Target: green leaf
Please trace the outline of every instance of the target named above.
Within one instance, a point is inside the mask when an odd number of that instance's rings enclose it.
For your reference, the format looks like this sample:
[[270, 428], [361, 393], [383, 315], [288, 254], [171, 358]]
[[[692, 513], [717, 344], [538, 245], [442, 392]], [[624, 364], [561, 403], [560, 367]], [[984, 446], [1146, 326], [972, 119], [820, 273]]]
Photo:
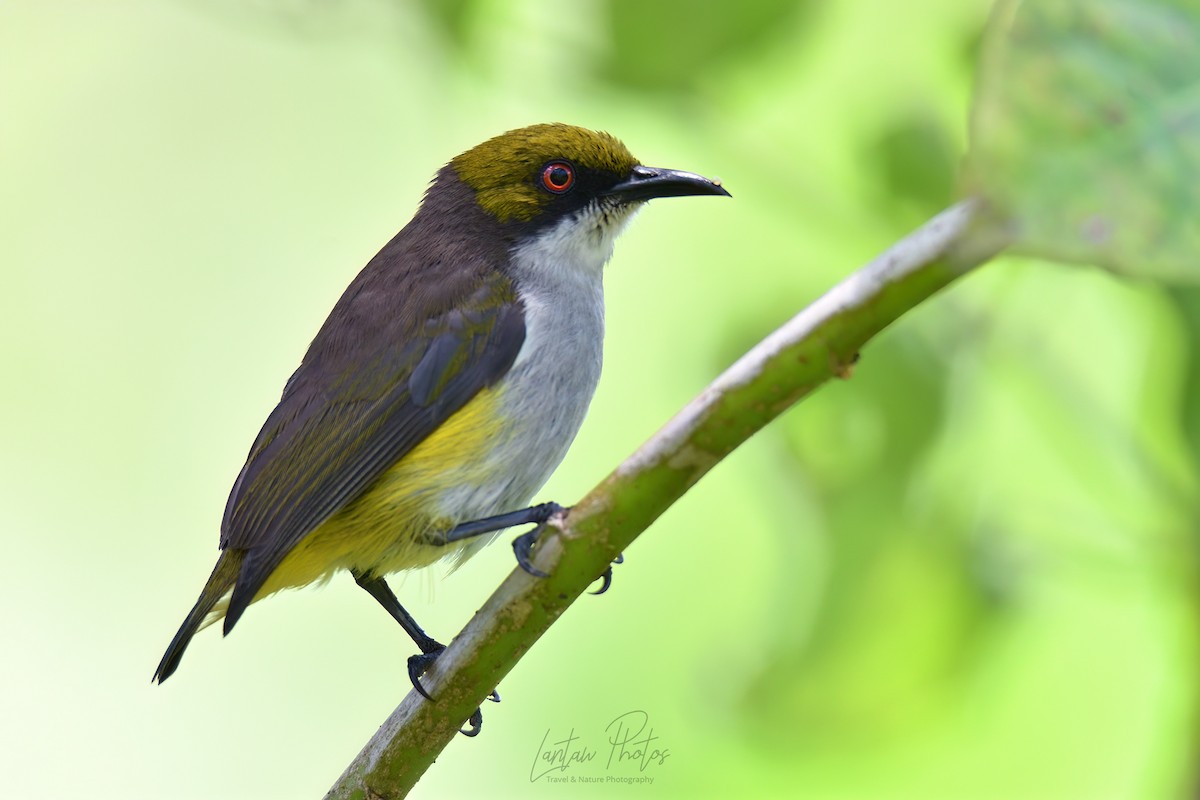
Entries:
[[989, 199], [1014, 226], [1016, 250], [1039, 257], [1096, 264], [1118, 271], [1156, 278], [1193, 281], [1200, 279], [1200, 5], [1194, 0], [998, 0], [990, 21], [973, 113], [966, 189]]
[[610, 37], [611, 53], [605, 68], [606, 77], [620, 85], [642, 90], [691, 90], [709, 73], [745, 58], [784, 38], [784, 33], [797, 25], [806, 26], [816, 5], [809, 0], [745, 0], [738, 3], [714, 3], [698, 6], [691, 0], [659, 0], [649, 3], [639, 0], [610, 0], [604, 5]]

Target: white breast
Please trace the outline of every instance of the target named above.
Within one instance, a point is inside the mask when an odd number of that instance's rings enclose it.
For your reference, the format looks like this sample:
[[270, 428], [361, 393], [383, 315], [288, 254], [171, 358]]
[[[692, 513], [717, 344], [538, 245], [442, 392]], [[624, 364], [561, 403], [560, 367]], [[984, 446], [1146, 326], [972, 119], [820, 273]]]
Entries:
[[[500, 382], [500, 408], [505, 421], [504, 432], [489, 455], [486, 485], [462, 486], [443, 494], [441, 505], [462, 521], [524, 508], [559, 465], [580, 428], [601, 374], [604, 326], [603, 267], [612, 252], [613, 242], [629, 215], [616, 216], [610, 211], [594, 209], [563, 221], [514, 251], [511, 271], [525, 309], [526, 338], [512, 369]], [[465, 559], [484, 542], [472, 542], [462, 554]], [[543, 498], [556, 499], [566, 504], [570, 498]]]

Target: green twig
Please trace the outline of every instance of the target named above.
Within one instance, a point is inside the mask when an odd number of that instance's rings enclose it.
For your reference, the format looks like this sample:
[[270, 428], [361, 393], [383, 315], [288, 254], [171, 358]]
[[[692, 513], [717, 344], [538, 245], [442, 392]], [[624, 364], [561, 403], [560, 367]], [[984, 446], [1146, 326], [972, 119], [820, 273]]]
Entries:
[[437, 700], [431, 703], [412, 691], [360, 752], [327, 795], [327, 800], [404, 797], [472, 712], [569, 605], [591, 585], [617, 555], [720, 460], [775, 417], [831, 377], [848, 377], [861, 347], [879, 331], [962, 274], [991, 258], [1007, 244], [1003, 231], [976, 200], [951, 207], [832, 289], [737, 361], [571, 510], [568, 518], [551, 520], [543, 529], [533, 563], [550, 577], [538, 580], [517, 567], [443, 653], [423, 681]]

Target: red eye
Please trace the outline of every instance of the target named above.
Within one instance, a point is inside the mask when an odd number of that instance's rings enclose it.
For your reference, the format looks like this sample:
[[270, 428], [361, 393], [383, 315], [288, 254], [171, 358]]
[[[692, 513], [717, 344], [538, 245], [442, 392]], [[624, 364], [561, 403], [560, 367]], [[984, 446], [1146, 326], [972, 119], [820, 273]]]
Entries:
[[574, 172], [572, 167], [564, 162], [551, 162], [543, 168], [541, 176], [542, 185], [549, 191], [556, 194], [566, 193], [574, 184]]

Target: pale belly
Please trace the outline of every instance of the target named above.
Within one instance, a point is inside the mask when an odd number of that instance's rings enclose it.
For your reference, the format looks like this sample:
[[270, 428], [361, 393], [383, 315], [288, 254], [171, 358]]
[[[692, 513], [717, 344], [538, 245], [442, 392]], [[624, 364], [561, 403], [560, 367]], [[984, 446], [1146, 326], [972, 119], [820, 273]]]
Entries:
[[496, 536], [492, 535], [446, 547], [428, 545], [427, 538], [450, 530], [456, 524], [524, 508], [560, 464], [583, 421], [600, 374], [603, 322], [601, 305], [592, 316], [550, 319], [532, 314], [527, 321], [527, 342], [509, 374], [495, 386], [479, 393], [430, 436], [385, 472], [361, 495], [304, 538], [266, 581], [256, 600], [283, 589], [327, 579], [340, 569], [354, 569], [380, 575], [425, 566], [452, 554], [460, 563]]

